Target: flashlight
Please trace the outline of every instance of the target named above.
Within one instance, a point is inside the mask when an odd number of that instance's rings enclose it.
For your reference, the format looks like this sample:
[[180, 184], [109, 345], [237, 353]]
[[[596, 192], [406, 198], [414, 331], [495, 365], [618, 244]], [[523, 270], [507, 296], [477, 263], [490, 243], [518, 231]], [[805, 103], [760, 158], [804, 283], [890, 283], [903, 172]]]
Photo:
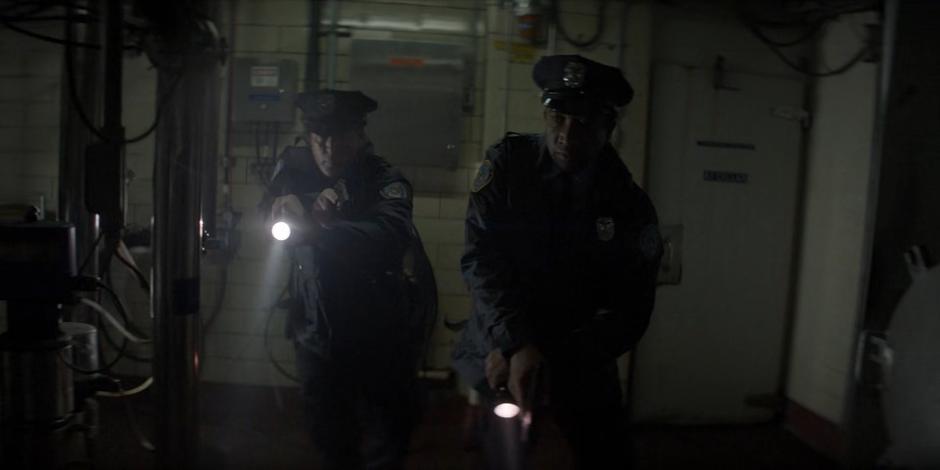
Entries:
[[493, 411], [495, 415], [501, 418], [509, 419], [518, 416], [521, 410], [506, 387], [505, 386], [497, 388], [495, 404]]
[[279, 220], [273, 224], [271, 228], [271, 234], [276, 240], [281, 241], [287, 240], [291, 235], [291, 227], [285, 220]]
[[296, 224], [292, 223], [296, 220], [290, 215], [292, 215], [283, 205], [274, 216], [274, 223], [271, 227], [271, 234], [274, 239], [280, 241], [284, 241], [290, 238], [296, 227]]

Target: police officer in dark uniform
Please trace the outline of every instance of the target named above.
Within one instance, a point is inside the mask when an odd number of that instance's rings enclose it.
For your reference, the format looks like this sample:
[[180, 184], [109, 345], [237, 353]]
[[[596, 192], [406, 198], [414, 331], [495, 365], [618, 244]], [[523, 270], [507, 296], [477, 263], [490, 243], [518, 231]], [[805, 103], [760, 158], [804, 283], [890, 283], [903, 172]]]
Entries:
[[[618, 69], [573, 54], [543, 57], [534, 67], [533, 79], [542, 92], [546, 129], [542, 135], [508, 134], [488, 150], [473, 186], [466, 218], [466, 248], [460, 264], [473, 298], [473, 312], [454, 353], [455, 366], [465, 379], [479, 390], [485, 403], [492, 403], [495, 390], [504, 385], [525, 411], [545, 401], [569, 443], [579, 469], [627, 468], [630, 454], [623, 421], [622, 402], [616, 359], [634, 346], [646, 330], [654, 303], [656, 275], [663, 250], [654, 207], [609, 142], [620, 108], [630, 101], [634, 91]], [[489, 452], [491, 467], [502, 468], [516, 450], [504, 448]], [[503, 429], [499, 419], [486, 412], [488, 431]], [[492, 440], [498, 444], [512, 439], [502, 436]], [[542, 389], [541, 398], [531, 391]]]
[[308, 145], [288, 147], [281, 155], [265, 199], [271, 203], [272, 222], [284, 218], [293, 229], [285, 243], [290, 247], [292, 264], [288, 334], [294, 341], [308, 423], [324, 469], [401, 469], [416, 416], [416, 371], [436, 308], [432, 271], [412, 222], [412, 187], [399, 171], [375, 154], [364, 130], [366, 114], [378, 108], [376, 102], [360, 92], [325, 90], [298, 95], [297, 104], [302, 112]]

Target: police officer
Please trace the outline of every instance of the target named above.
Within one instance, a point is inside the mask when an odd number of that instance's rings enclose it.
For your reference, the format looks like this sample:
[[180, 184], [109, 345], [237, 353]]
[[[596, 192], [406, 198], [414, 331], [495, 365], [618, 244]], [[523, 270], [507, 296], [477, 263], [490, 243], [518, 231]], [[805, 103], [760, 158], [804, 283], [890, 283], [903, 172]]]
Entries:
[[399, 171], [375, 154], [364, 131], [366, 114], [377, 109], [377, 103], [359, 91], [324, 90], [297, 96], [306, 132], [307, 145], [288, 147], [282, 154], [266, 196], [271, 203], [272, 219], [286, 218], [293, 230], [285, 242], [290, 246], [292, 263], [290, 284], [291, 308], [287, 333], [293, 339], [309, 428], [325, 469], [401, 469], [416, 416], [416, 369], [432, 319], [436, 299], [429, 264], [412, 223], [412, 187]]
[[[524, 410], [534, 408], [532, 391], [541, 388], [556, 421], [568, 441], [579, 469], [626, 468], [629, 464], [616, 359], [634, 346], [647, 328], [654, 301], [656, 276], [662, 251], [655, 210], [645, 192], [636, 185], [622, 160], [608, 141], [617, 122], [618, 109], [630, 102], [634, 92], [620, 70], [576, 55], [545, 56], [534, 66], [533, 79], [542, 92], [545, 133], [535, 135], [509, 134], [489, 149], [473, 184], [466, 219], [466, 248], [460, 264], [473, 298], [473, 312], [454, 353], [455, 367], [492, 404], [495, 389], [505, 385]], [[491, 467], [502, 468], [515, 450], [504, 448], [489, 452]], [[500, 428], [499, 419], [486, 412], [489, 432]], [[503, 436], [488, 441], [497, 444], [511, 440]]]

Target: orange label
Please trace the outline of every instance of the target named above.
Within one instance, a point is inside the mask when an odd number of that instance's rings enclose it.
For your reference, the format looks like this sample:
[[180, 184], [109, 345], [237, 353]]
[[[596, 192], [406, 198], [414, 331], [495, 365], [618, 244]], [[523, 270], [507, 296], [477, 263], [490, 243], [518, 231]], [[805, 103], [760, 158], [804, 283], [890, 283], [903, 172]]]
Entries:
[[393, 66], [408, 67], [422, 67], [425, 65], [425, 61], [423, 58], [413, 57], [390, 57], [389, 60], [389, 64]]

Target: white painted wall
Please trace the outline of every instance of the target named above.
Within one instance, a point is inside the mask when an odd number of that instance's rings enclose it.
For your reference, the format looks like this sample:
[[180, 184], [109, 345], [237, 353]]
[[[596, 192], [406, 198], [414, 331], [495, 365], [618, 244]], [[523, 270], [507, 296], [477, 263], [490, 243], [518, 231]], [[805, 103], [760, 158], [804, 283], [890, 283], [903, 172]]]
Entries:
[[[866, 218], [871, 180], [871, 148], [874, 125], [877, 64], [861, 63], [844, 74], [821, 79], [817, 82], [810, 136], [799, 277], [796, 295], [796, 315], [787, 393], [791, 399], [836, 424], [842, 423], [848, 385], [852, 375], [852, 364], [858, 323], [863, 307], [866, 245], [870, 243], [867, 233], [870, 222]], [[878, 21], [872, 14], [858, 14], [843, 17], [831, 24], [820, 46], [818, 68], [838, 66], [858, 50], [860, 37], [864, 37], [864, 24]]]

